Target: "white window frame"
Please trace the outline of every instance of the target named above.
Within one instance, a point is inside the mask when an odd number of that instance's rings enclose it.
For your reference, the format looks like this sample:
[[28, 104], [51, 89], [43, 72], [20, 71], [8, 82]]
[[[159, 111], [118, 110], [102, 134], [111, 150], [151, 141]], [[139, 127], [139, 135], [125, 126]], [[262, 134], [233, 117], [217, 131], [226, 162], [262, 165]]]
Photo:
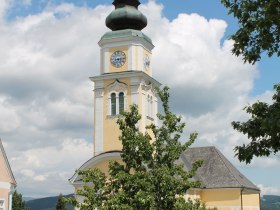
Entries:
[[0, 202], [2, 201], [3, 203], [2, 204], [0, 203], [0, 210], [5, 210], [5, 199], [0, 198]]

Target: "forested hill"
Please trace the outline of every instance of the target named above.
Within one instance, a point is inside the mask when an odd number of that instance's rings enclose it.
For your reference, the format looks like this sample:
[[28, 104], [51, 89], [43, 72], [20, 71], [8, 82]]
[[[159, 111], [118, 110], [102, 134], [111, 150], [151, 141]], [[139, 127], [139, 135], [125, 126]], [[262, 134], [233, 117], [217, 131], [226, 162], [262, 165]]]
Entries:
[[[37, 199], [26, 201], [26, 206], [27, 206], [29, 210], [56, 210], [56, 205], [58, 197], [59, 196], [55, 196], [53, 197], [49, 197]], [[67, 206], [67, 210], [73, 210], [74, 208], [72, 206], [68, 205]], [[72, 194], [68, 195], [63, 196], [65, 197], [69, 197], [74, 195]]]
[[280, 210], [280, 196], [270, 195], [264, 195], [261, 200], [261, 209], [264, 210]]

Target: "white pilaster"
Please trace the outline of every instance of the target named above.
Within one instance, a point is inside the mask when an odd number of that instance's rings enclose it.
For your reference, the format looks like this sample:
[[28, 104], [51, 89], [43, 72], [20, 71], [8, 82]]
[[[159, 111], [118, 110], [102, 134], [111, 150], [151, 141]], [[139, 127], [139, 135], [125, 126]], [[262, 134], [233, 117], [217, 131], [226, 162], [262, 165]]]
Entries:
[[104, 48], [103, 51], [103, 57], [102, 55], [103, 59], [103, 64], [104, 68], [103, 73], [109, 73], [110, 60], [109, 49], [110, 48]]
[[147, 98], [146, 92], [142, 90], [142, 114], [141, 112], [142, 118], [142, 128], [143, 134], [146, 130], [146, 123], [147, 115], [146, 110], [147, 112], [147, 103], [146, 96]]
[[138, 64], [140, 69], [138, 70], [144, 71], [144, 52], [143, 47], [139, 47], [138, 50], [139, 48], [138, 53]]
[[138, 77], [131, 77], [130, 81], [131, 97], [131, 104], [135, 104], [139, 106], [139, 84], [140, 82]]
[[133, 54], [133, 45], [129, 45], [128, 52], [128, 70], [134, 70], [133, 66], [134, 68], [134, 59], [135, 61]]
[[[96, 155], [102, 152], [103, 152], [103, 116], [104, 112], [103, 107], [104, 93], [104, 89], [102, 88], [97, 88], [94, 90], [95, 94], [95, 114], [94, 119], [95, 117], [94, 124], [94, 155]], [[97, 87], [102, 84], [98, 84], [97, 82], [96, 87]]]

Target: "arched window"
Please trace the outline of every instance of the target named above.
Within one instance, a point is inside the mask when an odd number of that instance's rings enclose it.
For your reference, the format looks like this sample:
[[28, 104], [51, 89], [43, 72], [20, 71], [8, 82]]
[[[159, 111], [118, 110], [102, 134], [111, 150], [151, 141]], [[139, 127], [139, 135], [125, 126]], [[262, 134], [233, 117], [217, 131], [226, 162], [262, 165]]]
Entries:
[[147, 108], [147, 117], [153, 118], [153, 97], [149, 95], [147, 97], [147, 102], [146, 100], [147, 106], [146, 105]]
[[119, 114], [123, 114], [124, 110], [124, 93], [122, 92], [120, 93], [119, 94]]
[[150, 109], [149, 108], [150, 112], [149, 115], [152, 119], [153, 117], [153, 99], [151, 95], [150, 97], [149, 103]]
[[111, 115], [116, 115], [116, 109], [117, 111], [116, 106], [116, 95], [117, 94], [113, 93], [111, 95]]

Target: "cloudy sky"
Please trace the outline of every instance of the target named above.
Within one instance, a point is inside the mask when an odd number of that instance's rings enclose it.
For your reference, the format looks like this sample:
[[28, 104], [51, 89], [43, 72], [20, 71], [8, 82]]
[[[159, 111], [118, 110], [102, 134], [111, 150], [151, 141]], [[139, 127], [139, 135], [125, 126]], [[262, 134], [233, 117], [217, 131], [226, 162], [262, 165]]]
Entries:
[[[88, 0], [0, 0], [0, 137], [3, 142], [18, 184], [18, 191], [26, 196], [39, 197], [70, 193], [74, 191], [67, 181], [78, 167], [93, 155], [93, 85], [88, 78], [99, 74], [99, 48], [97, 43], [102, 35], [109, 30], [104, 23], [106, 16], [114, 9], [110, 1]], [[250, 166], [239, 162], [234, 158], [233, 147], [247, 141], [246, 137], [233, 130], [230, 125], [233, 120], [238, 121], [246, 120], [247, 116], [241, 108], [257, 100], [270, 101], [273, 83], [279, 82], [280, 73], [277, 69], [280, 65], [279, 59], [275, 58], [269, 59], [264, 57], [262, 61], [253, 66], [243, 63], [241, 59], [233, 56], [230, 51], [233, 42], [226, 39], [236, 30], [237, 22], [227, 12], [218, 0], [212, 0], [207, 6], [203, 0], [167, 0], [149, 1], [145, 0], [139, 9], [148, 17], [148, 27], [143, 31], [153, 39], [155, 47], [153, 54], [153, 75], [159, 81], [171, 87], [171, 104], [174, 112], [183, 116], [187, 123], [187, 132], [196, 131], [200, 134], [195, 146], [205, 146], [214, 145], [222, 151], [238, 169], [262, 189], [263, 194], [280, 194], [279, 176], [280, 172], [280, 156], [272, 156], [268, 158], [255, 158]]]

